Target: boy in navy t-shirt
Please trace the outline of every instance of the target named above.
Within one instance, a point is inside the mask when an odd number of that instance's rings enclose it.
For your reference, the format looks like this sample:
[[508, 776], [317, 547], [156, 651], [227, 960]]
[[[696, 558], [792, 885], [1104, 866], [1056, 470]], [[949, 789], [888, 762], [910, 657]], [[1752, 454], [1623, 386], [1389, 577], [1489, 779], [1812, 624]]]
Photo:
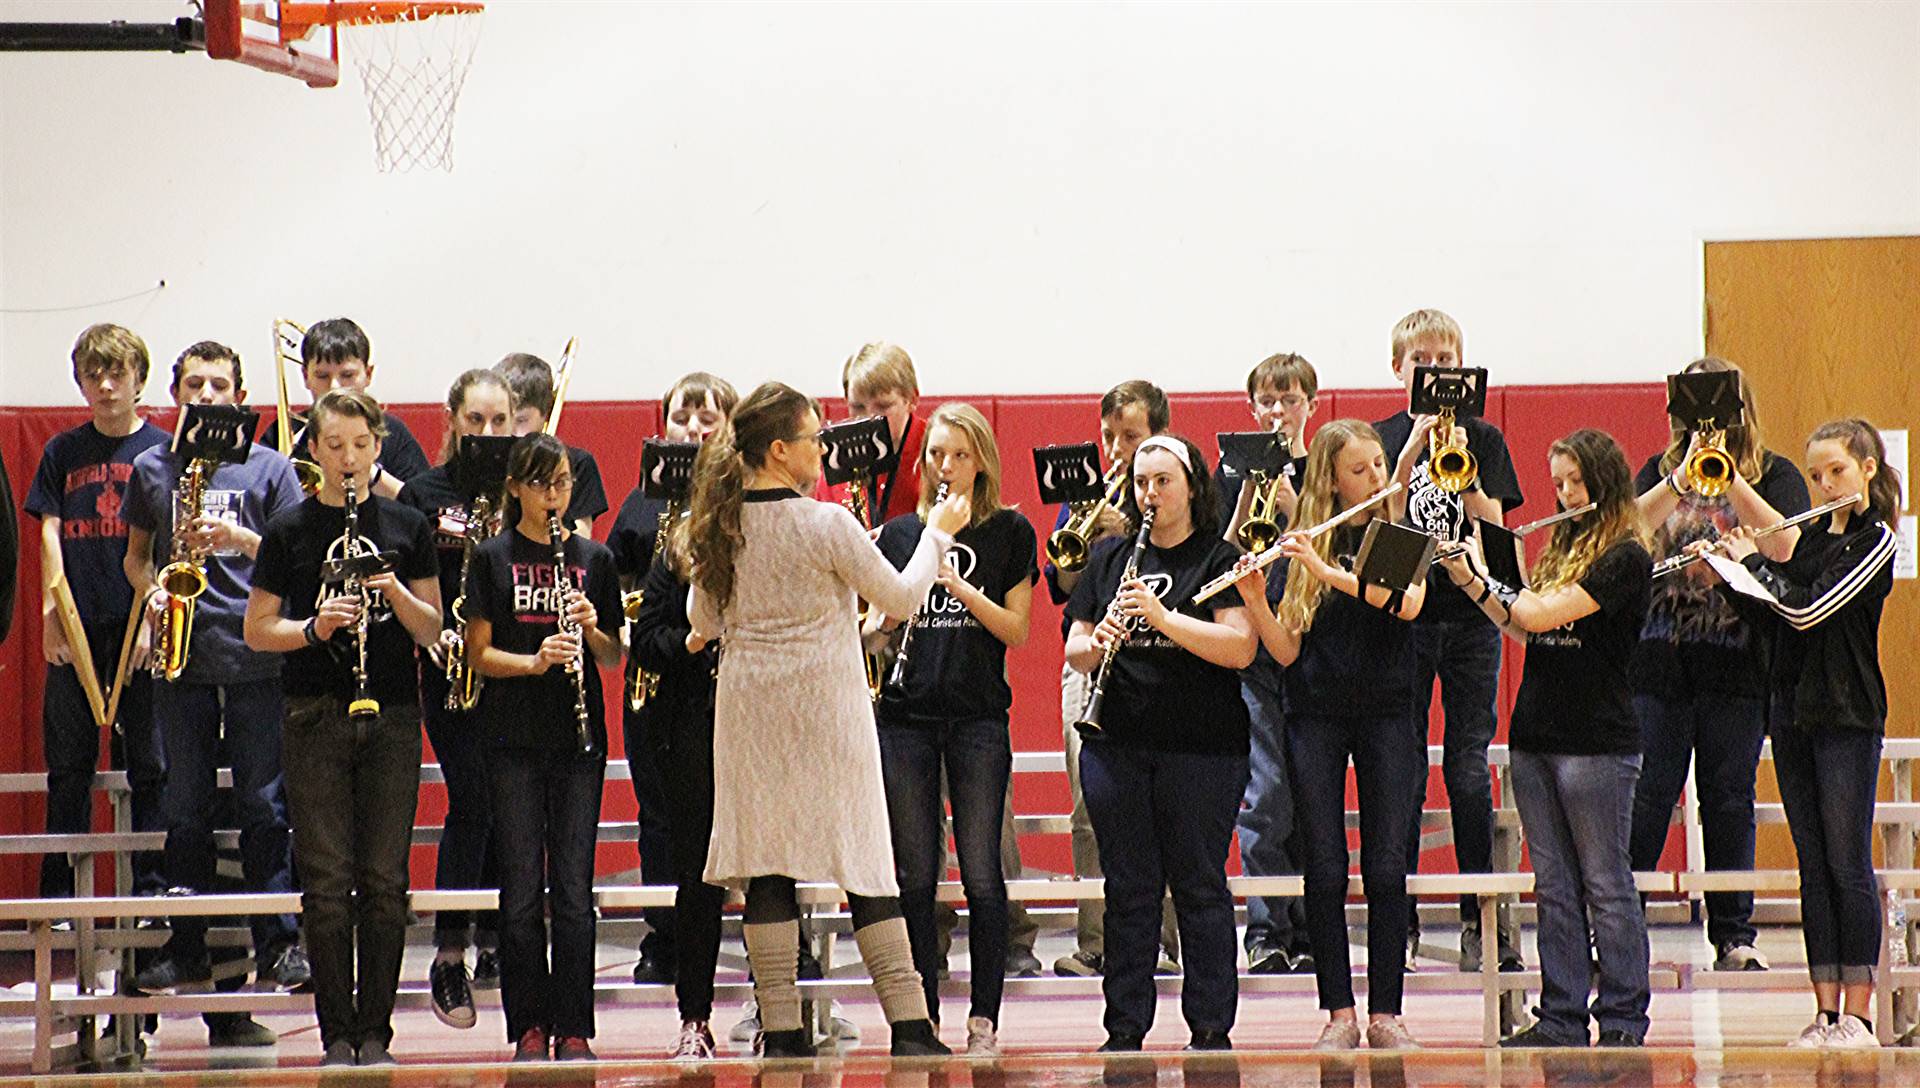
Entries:
[[[120, 507], [138, 454], [167, 441], [167, 433], [143, 421], [136, 406], [150, 367], [147, 347], [136, 334], [118, 325], [96, 324], [81, 334], [72, 351], [72, 374], [92, 412], [92, 420], [55, 436], [45, 449], [25, 502], [25, 512], [41, 519], [42, 619], [43, 653], [48, 665], [43, 708], [44, 749], [48, 772], [46, 831], [51, 834], [90, 832], [92, 778], [98, 759], [100, 731], [76, 669], [93, 668], [104, 694], [112, 688], [133, 596], [120, 567], [128, 538]], [[157, 831], [163, 827], [160, 798], [165, 769], [153, 733], [149, 679], [143, 671], [129, 671], [119, 703], [109, 752], [113, 765], [129, 771], [134, 831]], [[71, 591], [92, 660], [77, 661], [56, 612], [52, 586], [63, 579]], [[73, 893], [73, 871], [64, 854], [43, 854], [40, 887], [41, 897], [66, 897]], [[134, 892], [156, 895], [166, 887], [158, 853], [133, 854]]]

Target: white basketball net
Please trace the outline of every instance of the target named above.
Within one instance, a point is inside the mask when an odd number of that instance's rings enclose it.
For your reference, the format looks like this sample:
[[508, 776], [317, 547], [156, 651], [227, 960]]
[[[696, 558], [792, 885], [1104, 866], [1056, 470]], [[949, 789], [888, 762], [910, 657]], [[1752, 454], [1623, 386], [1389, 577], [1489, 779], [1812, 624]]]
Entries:
[[477, 44], [484, 15], [479, 12], [416, 15], [388, 22], [343, 24], [338, 28], [361, 76], [373, 129], [377, 167], [381, 172], [408, 171], [416, 167], [453, 169], [452, 140], [457, 103]]

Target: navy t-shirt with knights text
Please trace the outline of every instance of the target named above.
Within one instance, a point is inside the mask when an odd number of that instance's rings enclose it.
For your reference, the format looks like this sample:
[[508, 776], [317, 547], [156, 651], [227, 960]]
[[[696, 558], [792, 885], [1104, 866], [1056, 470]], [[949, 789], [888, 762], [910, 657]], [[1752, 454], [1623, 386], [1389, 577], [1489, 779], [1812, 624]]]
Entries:
[[168, 433], [146, 421], [124, 438], [105, 435], [90, 421], [55, 436], [45, 448], [26, 497], [25, 512], [38, 518], [61, 518], [61, 552], [67, 580], [82, 619], [86, 624], [124, 625], [133, 603], [132, 590], [124, 572], [128, 528], [122, 518], [122, 504], [132, 478], [134, 462], [145, 450], [170, 443]]

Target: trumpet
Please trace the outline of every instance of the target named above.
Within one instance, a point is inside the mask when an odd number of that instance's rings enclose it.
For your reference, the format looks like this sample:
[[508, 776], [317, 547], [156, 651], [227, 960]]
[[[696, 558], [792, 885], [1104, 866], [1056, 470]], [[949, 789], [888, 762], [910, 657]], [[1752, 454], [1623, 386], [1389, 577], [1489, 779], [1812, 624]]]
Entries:
[[445, 676], [449, 686], [446, 710], [471, 712], [477, 705], [484, 679], [468, 658], [466, 635], [468, 618], [465, 614], [465, 592], [475, 548], [489, 536], [493, 520], [493, 502], [489, 496], [478, 496], [468, 508], [466, 534], [463, 538], [460, 579], [461, 591], [448, 609], [454, 621], [452, 643], [446, 654]]
[[276, 428], [278, 452], [291, 460], [302, 490], [308, 495], [316, 494], [321, 485], [321, 472], [317, 463], [307, 459], [293, 457], [294, 445], [286, 370], [288, 364], [304, 368], [297, 340], [305, 335], [305, 327], [286, 319], [274, 319], [273, 334], [277, 388], [277, 415]]
[[1050, 536], [1046, 544], [1046, 555], [1058, 570], [1071, 572], [1083, 569], [1089, 557], [1097, 520], [1102, 512], [1118, 505], [1122, 497], [1127, 475], [1125, 463], [1116, 462], [1109, 472], [1106, 492], [1100, 500], [1073, 503], [1068, 520]]
[[1429, 475], [1437, 487], [1450, 493], [1458, 493], [1471, 487], [1477, 476], [1477, 462], [1464, 441], [1456, 443], [1453, 432], [1456, 428], [1454, 408], [1448, 407], [1440, 411], [1430, 435]]
[[[657, 694], [660, 681], [659, 674], [642, 669], [637, 655], [630, 650], [631, 666], [626, 678], [627, 708], [632, 711], [639, 711]], [[649, 562], [649, 569], [659, 561], [669, 532], [679, 513], [677, 500], [669, 502], [658, 518], [655, 539]], [[625, 620], [629, 623], [637, 621], [644, 604], [644, 587], [622, 594], [622, 607]]]
[[354, 668], [355, 696], [349, 704], [349, 718], [356, 720], [377, 718], [381, 712], [381, 704], [370, 693], [367, 665], [368, 628], [372, 601], [359, 566], [350, 562], [360, 556], [361, 543], [358, 528], [358, 500], [356, 483], [351, 476], [344, 481], [345, 503], [341, 555], [349, 564], [342, 591], [358, 600], [358, 613], [354, 622], [355, 660]]
[[[1120, 646], [1138, 626], [1138, 617], [1128, 616], [1122, 618], [1123, 635], [1106, 646], [1081, 717], [1075, 724], [1075, 728], [1084, 735], [1096, 735], [1105, 731], [1100, 719], [1109, 672]], [[1141, 510], [1141, 521], [1134, 547], [1122, 573], [1119, 585], [1123, 587], [1138, 577], [1139, 563], [1148, 544], [1157, 509], [1148, 505]]]
[[[1754, 531], [1753, 536], [1757, 538], [1767, 536], [1791, 528], [1846, 507], [1852, 506], [1859, 501], [1860, 495], [1855, 493]], [[1702, 557], [1698, 554], [1688, 552], [1670, 557], [1656, 564], [1652, 570], [1652, 576], [1656, 578], [1665, 576], [1687, 567]]]
[[197, 598], [206, 591], [208, 583], [204, 562], [192, 556], [188, 537], [192, 524], [203, 514], [205, 485], [213, 470], [212, 461], [192, 460], [180, 477], [171, 545], [171, 561], [158, 574], [156, 581], [159, 589], [167, 594], [166, 610], [155, 635], [151, 667], [154, 676], [171, 682], [178, 681], [186, 668]]
[[574, 712], [576, 727], [576, 751], [581, 756], [592, 755], [596, 750], [590, 721], [586, 685], [585, 644], [580, 625], [568, 617], [566, 598], [574, 589], [569, 575], [564, 552], [564, 539], [559, 512], [548, 511], [549, 540], [554, 567], [557, 627], [560, 633], [570, 635], [580, 640], [580, 648], [566, 666], [574, 686]]
[[1690, 489], [1703, 497], [1714, 498], [1722, 495], [1730, 488], [1735, 476], [1735, 465], [1725, 446], [1725, 432], [1718, 427], [1706, 426], [1699, 431], [1700, 444], [1687, 459], [1683, 467], [1683, 473]]
[[[913, 635], [914, 623], [920, 610], [916, 608], [914, 616], [908, 618], [890, 676], [890, 684], [896, 689], [903, 689]], [[947, 481], [940, 481], [933, 500], [933, 505], [937, 506], [946, 499], [949, 488]]]
[[[1233, 586], [1256, 570], [1264, 569], [1282, 556], [1282, 549], [1277, 545], [1258, 554], [1247, 567], [1230, 570], [1207, 583], [1193, 596], [1192, 603], [1202, 603]], [[1329, 531], [1401, 490], [1403, 485], [1396, 482], [1319, 524], [1303, 531], [1309, 539]]]
[[1279, 500], [1282, 485], [1290, 477], [1291, 465], [1287, 465], [1279, 472], [1270, 474], [1260, 469], [1251, 473], [1247, 484], [1253, 491], [1246, 518], [1237, 530], [1236, 539], [1242, 548], [1250, 552], [1264, 551], [1277, 543], [1281, 534]]

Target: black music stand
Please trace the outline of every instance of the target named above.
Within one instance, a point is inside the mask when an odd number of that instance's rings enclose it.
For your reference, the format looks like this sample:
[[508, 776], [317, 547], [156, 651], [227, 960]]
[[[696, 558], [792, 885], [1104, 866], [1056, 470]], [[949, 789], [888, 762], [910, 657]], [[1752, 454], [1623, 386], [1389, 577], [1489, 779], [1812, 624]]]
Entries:
[[1100, 467], [1100, 453], [1097, 444], [1088, 442], [1034, 448], [1032, 453], [1041, 502], [1047, 505], [1064, 505], [1098, 501], [1104, 497], [1107, 488]]
[[683, 502], [690, 492], [694, 466], [700, 447], [698, 442], [673, 442], [658, 438], [645, 440], [642, 453], [639, 484], [645, 497], [671, 503]]
[[244, 465], [258, 433], [260, 418], [252, 409], [239, 405], [188, 404], [184, 406], [176, 424], [171, 451], [180, 462], [205, 461]]
[[1483, 416], [1485, 411], [1487, 371], [1483, 368], [1419, 366], [1415, 368], [1414, 382], [1411, 389], [1409, 410], [1412, 415], [1436, 415], [1451, 409], [1456, 419]]
[[1370, 584], [1404, 593], [1426, 577], [1437, 542], [1432, 535], [1379, 518], [1370, 521], [1354, 564], [1354, 570], [1362, 586]]

